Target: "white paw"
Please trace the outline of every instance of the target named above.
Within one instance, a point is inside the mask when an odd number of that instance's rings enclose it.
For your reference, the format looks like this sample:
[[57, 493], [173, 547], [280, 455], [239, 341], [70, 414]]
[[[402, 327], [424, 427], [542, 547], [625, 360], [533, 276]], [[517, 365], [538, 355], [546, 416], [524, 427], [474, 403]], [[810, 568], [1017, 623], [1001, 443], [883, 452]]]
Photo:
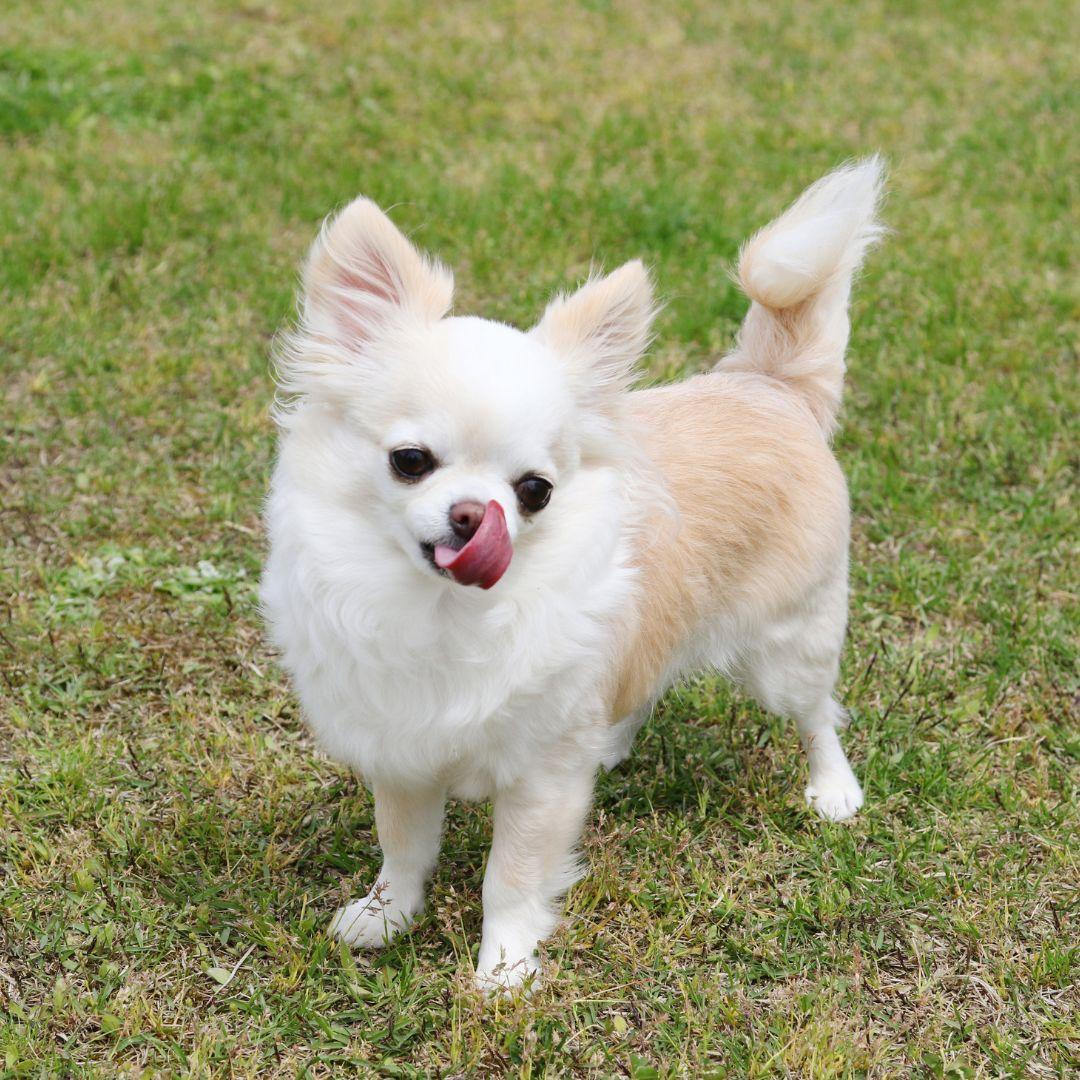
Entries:
[[379, 948], [389, 943], [398, 933], [411, 927], [417, 913], [416, 908], [407, 908], [395, 903], [386, 889], [377, 887], [364, 898], [350, 903], [338, 910], [331, 921], [329, 932], [338, 939], [350, 945], [365, 948]]
[[479, 964], [475, 976], [475, 982], [478, 988], [486, 993], [493, 994], [508, 993], [528, 983], [531, 991], [539, 982], [540, 964], [538, 957], [532, 954], [515, 959], [501, 960], [487, 965]]
[[844, 820], [854, 815], [863, 804], [864, 798], [860, 785], [850, 768], [846, 767], [842, 769], [830, 769], [812, 777], [805, 793], [808, 804], [824, 819], [836, 822]]

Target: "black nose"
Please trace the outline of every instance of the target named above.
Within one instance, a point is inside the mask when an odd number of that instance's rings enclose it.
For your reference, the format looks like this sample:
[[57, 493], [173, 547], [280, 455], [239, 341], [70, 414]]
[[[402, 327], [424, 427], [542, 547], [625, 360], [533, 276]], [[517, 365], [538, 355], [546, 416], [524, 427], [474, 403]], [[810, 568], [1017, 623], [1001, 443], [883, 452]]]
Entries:
[[477, 502], [473, 501], [462, 501], [451, 507], [449, 515], [451, 526], [455, 534], [460, 538], [467, 541], [475, 534], [480, 525], [485, 513], [485, 507]]

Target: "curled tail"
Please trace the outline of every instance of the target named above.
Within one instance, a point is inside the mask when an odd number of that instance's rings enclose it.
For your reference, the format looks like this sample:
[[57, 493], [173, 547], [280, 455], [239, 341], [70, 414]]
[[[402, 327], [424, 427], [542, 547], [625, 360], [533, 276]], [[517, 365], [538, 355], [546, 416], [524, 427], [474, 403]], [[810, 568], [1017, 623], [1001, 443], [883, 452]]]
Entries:
[[738, 270], [739, 283], [752, 302], [740, 331], [736, 350], [717, 365], [720, 370], [758, 372], [782, 380], [803, 397], [827, 434], [834, 429], [842, 392], [849, 324], [847, 310], [852, 280], [867, 250], [884, 232], [876, 216], [884, 172], [882, 160], [876, 156], [842, 167], [815, 183], [781, 216], [756, 234], [742, 249]]

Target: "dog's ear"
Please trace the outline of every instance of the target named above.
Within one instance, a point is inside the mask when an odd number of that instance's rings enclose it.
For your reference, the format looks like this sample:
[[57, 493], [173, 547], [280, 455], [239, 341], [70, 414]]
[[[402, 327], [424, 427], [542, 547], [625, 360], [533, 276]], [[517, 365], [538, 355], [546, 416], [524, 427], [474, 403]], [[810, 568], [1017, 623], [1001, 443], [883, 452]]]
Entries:
[[625, 390], [631, 382], [636, 364], [648, 346], [655, 308], [650, 278], [642, 262], [634, 259], [607, 275], [591, 279], [574, 293], [558, 297], [552, 301], [532, 333], [567, 362], [574, 377], [588, 393]]
[[384, 213], [370, 199], [357, 198], [335, 216], [326, 220], [309, 254], [303, 273], [303, 317], [306, 330], [350, 348], [361, 350], [383, 330], [404, 316], [424, 322], [433, 322], [445, 315], [452, 301], [453, 277], [447, 269], [417, 251]]

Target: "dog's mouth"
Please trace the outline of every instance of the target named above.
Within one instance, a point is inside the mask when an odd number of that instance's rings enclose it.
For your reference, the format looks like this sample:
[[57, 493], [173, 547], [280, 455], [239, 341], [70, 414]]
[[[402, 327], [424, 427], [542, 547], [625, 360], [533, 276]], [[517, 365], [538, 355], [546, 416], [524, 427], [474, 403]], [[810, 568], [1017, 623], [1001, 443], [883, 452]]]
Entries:
[[447, 547], [459, 552], [465, 545], [466, 541], [455, 536], [451, 536], [437, 541], [425, 541], [420, 543], [420, 549], [425, 559], [436, 573], [444, 577], [451, 577], [448, 570], [438, 565], [435, 558], [436, 547]]
[[475, 533], [466, 541], [456, 536], [435, 542], [420, 543], [421, 549], [426, 559], [437, 572], [463, 585], [476, 585], [485, 590], [494, 586], [502, 577], [509, 565], [513, 554], [513, 549], [503, 509], [496, 500], [491, 500], [485, 509], [484, 515]]

